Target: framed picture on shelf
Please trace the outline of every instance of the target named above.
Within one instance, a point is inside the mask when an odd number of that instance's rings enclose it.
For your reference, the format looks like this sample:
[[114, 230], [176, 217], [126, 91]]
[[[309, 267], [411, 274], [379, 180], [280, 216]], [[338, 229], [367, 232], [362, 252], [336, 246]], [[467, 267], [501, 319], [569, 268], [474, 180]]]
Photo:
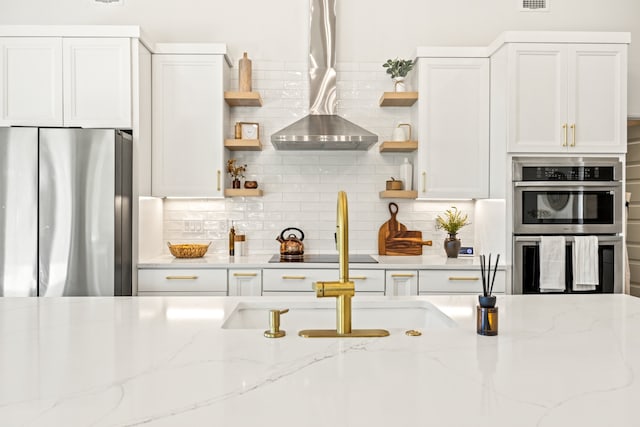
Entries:
[[255, 140], [259, 139], [259, 124], [250, 122], [238, 122], [236, 125], [237, 130], [239, 127], [239, 133], [240, 139], [244, 139]]

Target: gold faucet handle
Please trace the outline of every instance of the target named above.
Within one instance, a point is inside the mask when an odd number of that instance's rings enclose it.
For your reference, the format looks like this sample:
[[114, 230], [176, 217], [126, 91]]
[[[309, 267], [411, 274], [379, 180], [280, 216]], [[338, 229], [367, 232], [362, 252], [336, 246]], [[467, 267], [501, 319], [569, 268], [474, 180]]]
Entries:
[[286, 313], [290, 310], [288, 309], [281, 310], [273, 309], [270, 312], [270, 320], [269, 318], [270, 329], [264, 331], [264, 336], [268, 338], [279, 338], [285, 336], [286, 331], [280, 329], [280, 316]]
[[316, 292], [316, 297], [328, 297], [351, 296], [355, 296], [355, 286], [354, 282], [350, 281], [342, 282], [319, 282], [321, 281], [313, 283], [313, 288]]

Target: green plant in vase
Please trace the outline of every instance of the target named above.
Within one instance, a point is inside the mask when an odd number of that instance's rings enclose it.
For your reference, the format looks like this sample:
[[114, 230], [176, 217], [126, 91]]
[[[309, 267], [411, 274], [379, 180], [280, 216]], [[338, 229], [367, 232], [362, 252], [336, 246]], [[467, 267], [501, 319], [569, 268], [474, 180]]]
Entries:
[[404, 82], [405, 77], [407, 76], [408, 72], [412, 70], [415, 64], [414, 60], [406, 60], [397, 58], [393, 60], [389, 58], [382, 66], [387, 69], [385, 73], [389, 74], [395, 83], [394, 87], [396, 92], [403, 92], [406, 90]]
[[451, 209], [446, 210], [443, 216], [438, 215], [436, 218], [437, 228], [445, 230], [448, 234], [448, 236], [444, 242], [444, 248], [448, 258], [457, 258], [460, 249], [461, 243], [457, 236], [458, 231], [463, 227], [470, 224], [468, 220], [468, 215], [458, 210], [454, 205]]

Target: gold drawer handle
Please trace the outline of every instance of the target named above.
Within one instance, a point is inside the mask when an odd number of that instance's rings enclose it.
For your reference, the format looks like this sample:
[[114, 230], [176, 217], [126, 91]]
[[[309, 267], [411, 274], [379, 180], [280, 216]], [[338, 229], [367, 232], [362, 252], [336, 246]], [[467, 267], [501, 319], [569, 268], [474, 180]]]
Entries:
[[236, 277], [256, 277], [257, 275], [257, 273], [234, 273], [233, 276]]
[[453, 281], [475, 281], [479, 280], [479, 277], [461, 277], [451, 276], [453, 277], [449, 277], [448, 280]]
[[221, 191], [221, 171], [219, 170], [217, 170], [217, 191]]
[[194, 280], [198, 279], [198, 276], [166, 276], [166, 279], [169, 280]]
[[367, 278], [367, 276], [351, 276], [348, 278], [355, 280], [366, 280]]
[[409, 277], [414, 277], [414, 274], [406, 273], [408, 274], [397, 273], [399, 274], [392, 274], [391, 277]]
[[288, 279], [299, 280], [306, 279], [306, 276], [282, 276], [282, 279]]

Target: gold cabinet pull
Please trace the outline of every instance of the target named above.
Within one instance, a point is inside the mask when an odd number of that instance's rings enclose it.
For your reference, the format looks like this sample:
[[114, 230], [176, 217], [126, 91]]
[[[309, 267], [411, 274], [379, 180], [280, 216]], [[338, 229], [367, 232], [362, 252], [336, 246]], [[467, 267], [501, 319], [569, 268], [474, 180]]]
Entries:
[[571, 127], [572, 133], [572, 141], [570, 146], [573, 147], [575, 147], [576, 143], [576, 129], [575, 131], [576, 126], [577, 125], [573, 124], [569, 127]]
[[233, 273], [233, 276], [236, 277], [256, 277], [257, 275], [257, 273]]
[[194, 280], [198, 279], [198, 276], [166, 276], [166, 279], [169, 280]]
[[221, 171], [219, 170], [217, 170], [217, 191], [221, 191]]
[[567, 137], [568, 130], [566, 122], [562, 127], [564, 132], [564, 141], [562, 145], [564, 147], [568, 146], [567, 145], [568, 135]]
[[414, 277], [414, 274], [408, 273], [398, 273], [396, 274], [392, 274], [391, 277], [398, 278]]
[[426, 193], [427, 181], [426, 176], [426, 172], [424, 172], [422, 173], [423, 183], [423, 187], [422, 192], [425, 193]]
[[448, 280], [453, 281], [475, 281], [479, 280], [479, 277], [472, 277], [454, 276], [450, 276], [448, 279]]
[[366, 280], [367, 278], [367, 276], [350, 276], [349, 278], [353, 280]]
[[306, 276], [286, 275], [282, 276], [282, 279], [297, 280], [301, 280], [306, 279]]

